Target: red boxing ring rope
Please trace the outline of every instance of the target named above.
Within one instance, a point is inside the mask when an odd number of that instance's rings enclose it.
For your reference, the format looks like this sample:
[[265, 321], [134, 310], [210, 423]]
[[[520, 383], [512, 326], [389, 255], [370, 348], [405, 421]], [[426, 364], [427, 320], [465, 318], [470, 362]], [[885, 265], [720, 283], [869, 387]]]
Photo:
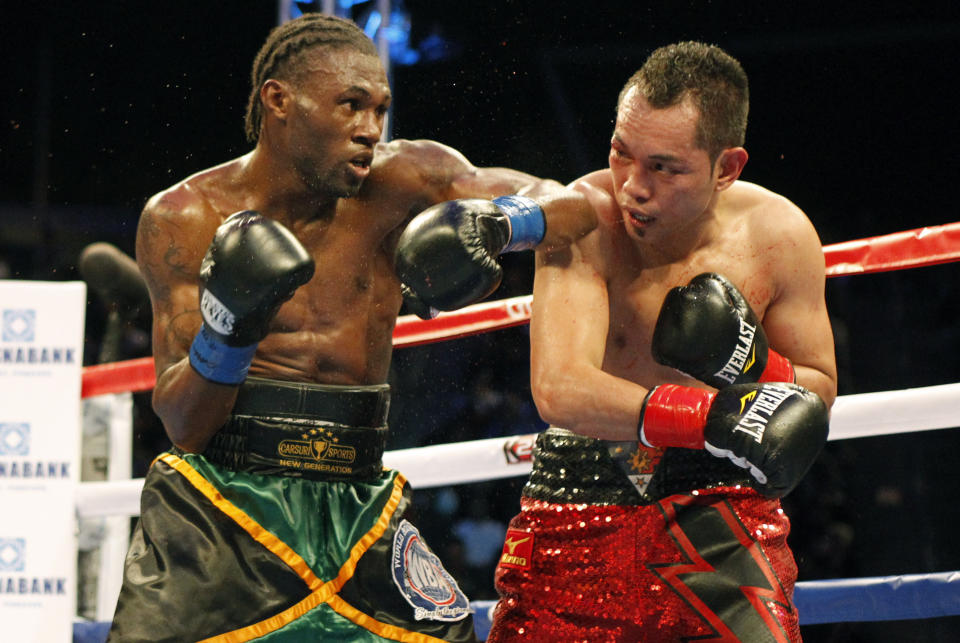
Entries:
[[823, 248], [829, 277], [852, 274], [863, 274], [934, 265], [960, 260], [960, 222], [939, 226], [927, 227], [875, 237], [833, 244]]
[[[934, 265], [960, 260], [960, 222], [956, 222], [823, 246], [827, 277], [871, 273]], [[393, 335], [393, 346], [410, 347], [524, 324], [530, 320], [532, 295], [511, 298], [478, 303], [456, 311], [443, 313], [431, 320], [422, 320], [413, 315], [399, 316]], [[152, 356], [84, 368], [81, 393], [84, 398], [99, 395], [122, 392], [141, 392], [151, 390], [156, 383]]]

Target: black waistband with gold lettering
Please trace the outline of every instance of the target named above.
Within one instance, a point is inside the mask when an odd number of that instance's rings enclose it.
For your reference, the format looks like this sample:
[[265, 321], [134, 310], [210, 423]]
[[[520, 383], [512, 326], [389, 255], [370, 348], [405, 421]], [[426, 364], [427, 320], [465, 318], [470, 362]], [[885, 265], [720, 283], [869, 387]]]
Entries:
[[388, 385], [360, 386], [319, 385], [254, 378], [248, 378], [241, 386], [231, 417], [212, 439], [203, 455], [210, 461], [234, 470], [267, 475], [278, 475], [326, 480], [375, 478], [382, 471], [382, 456], [386, 442], [390, 394]]

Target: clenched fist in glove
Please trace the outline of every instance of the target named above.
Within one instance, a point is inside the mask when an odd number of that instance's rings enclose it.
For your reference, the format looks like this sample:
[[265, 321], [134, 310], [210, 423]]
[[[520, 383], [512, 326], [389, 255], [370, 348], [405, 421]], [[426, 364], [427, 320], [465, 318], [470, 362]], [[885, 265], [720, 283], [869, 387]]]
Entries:
[[657, 362], [672, 367], [716, 388], [722, 388], [731, 384], [754, 382], [796, 382], [794, 369], [789, 360], [769, 348], [764, 330], [749, 304], [733, 283], [716, 273], [704, 273], [693, 278], [688, 285], [674, 288], [667, 294], [655, 327], [652, 343], [652, 355]]
[[234, 385], [244, 381], [259, 342], [266, 336], [269, 323], [283, 302], [291, 298], [295, 290], [309, 280], [314, 272], [314, 261], [294, 235], [281, 224], [252, 211], [241, 211], [230, 216], [219, 226], [202, 262], [200, 270], [200, 309], [204, 322], [190, 349], [190, 363], [201, 376], [213, 382]]
[[400, 237], [395, 258], [396, 271], [404, 287], [404, 298], [411, 310], [423, 318], [428, 318], [440, 310], [454, 310], [483, 299], [497, 288], [502, 278], [502, 269], [496, 258], [500, 253], [534, 248], [545, 235], [545, 220], [542, 208], [532, 199], [520, 196], [504, 196], [491, 201], [480, 199], [461, 199], [437, 204], [425, 210], [412, 219]]
[[756, 481], [755, 487], [767, 497], [783, 497], [796, 486], [812, 465], [826, 441], [829, 421], [827, 408], [819, 396], [795, 384], [784, 383], [733, 384], [715, 393], [702, 389], [670, 384], [658, 385], [646, 396], [640, 418], [637, 437], [647, 446], [705, 449], [717, 457], [726, 457], [739, 466], [748, 469]]

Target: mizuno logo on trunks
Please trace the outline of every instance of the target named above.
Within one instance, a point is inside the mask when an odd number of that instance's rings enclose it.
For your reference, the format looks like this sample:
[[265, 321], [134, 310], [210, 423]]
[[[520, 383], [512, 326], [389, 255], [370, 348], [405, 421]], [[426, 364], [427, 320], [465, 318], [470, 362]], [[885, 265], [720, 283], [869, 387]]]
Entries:
[[506, 567], [510, 567], [518, 569], [526, 569], [530, 568], [532, 560], [533, 545], [534, 537], [533, 533], [509, 529], [506, 535], [503, 551], [500, 559], [499, 564]]

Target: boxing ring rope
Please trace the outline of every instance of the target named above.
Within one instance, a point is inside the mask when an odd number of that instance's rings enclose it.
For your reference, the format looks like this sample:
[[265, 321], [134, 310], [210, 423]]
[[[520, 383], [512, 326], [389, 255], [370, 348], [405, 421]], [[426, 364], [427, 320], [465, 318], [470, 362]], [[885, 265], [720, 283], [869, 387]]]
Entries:
[[[827, 277], [872, 273], [941, 264], [960, 260], [960, 222], [928, 227], [824, 246]], [[398, 347], [411, 347], [524, 324], [530, 320], [532, 296], [528, 295], [471, 305], [457, 311], [442, 313], [432, 320], [422, 320], [413, 315], [399, 316], [393, 335], [393, 346]], [[150, 357], [84, 368], [82, 388], [83, 397], [119, 392], [140, 392], [152, 389], [155, 383], [153, 361]]]
[[[960, 614], [960, 571], [941, 573], [798, 582], [795, 597], [802, 624], [928, 618]], [[957, 427], [960, 423], [960, 383], [838, 397], [832, 411], [829, 440], [836, 440]], [[531, 471], [534, 433], [497, 438], [390, 451], [384, 454], [384, 465], [403, 471], [417, 489], [526, 475]], [[823, 246], [828, 277], [871, 273], [934, 265], [960, 260], [960, 222]], [[395, 347], [416, 346], [524, 324], [530, 319], [532, 295], [480, 303], [424, 321], [410, 314], [399, 318], [393, 335]], [[155, 383], [153, 361], [150, 357], [84, 368], [82, 397], [151, 390]], [[80, 483], [76, 501], [77, 516], [83, 519], [121, 514], [138, 515], [143, 480]], [[489, 627], [489, 614], [494, 601], [474, 601], [478, 633]]]
[[[532, 467], [534, 433], [389, 451], [384, 454], [384, 465], [402, 471], [416, 488], [427, 488], [528, 475]], [[840, 396], [833, 407], [829, 440], [835, 440], [956, 427], [960, 422], [960, 383], [896, 391]], [[120, 513], [138, 514], [143, 478], [119, 482], [82, 482], [77, 493], [77, 513], [80, 518], [102, 517]]]

